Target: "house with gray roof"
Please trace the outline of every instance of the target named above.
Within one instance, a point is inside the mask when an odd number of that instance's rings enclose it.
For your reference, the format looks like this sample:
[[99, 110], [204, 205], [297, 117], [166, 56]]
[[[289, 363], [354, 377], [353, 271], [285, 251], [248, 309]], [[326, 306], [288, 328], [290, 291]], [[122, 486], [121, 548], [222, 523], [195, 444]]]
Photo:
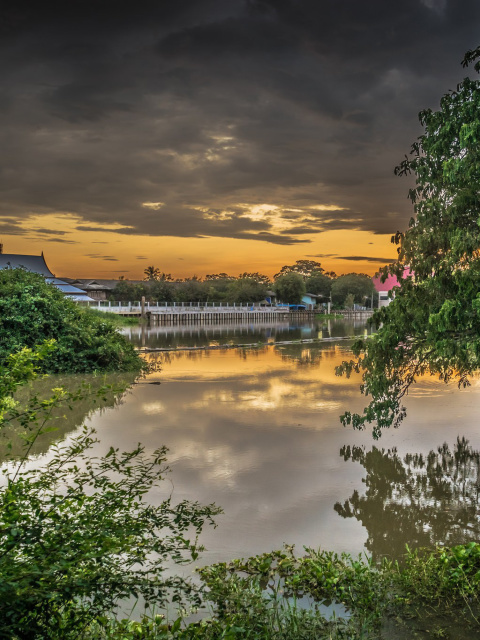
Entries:
[[40, 256], [25, 254], [3, 254], [3, 245], [0, 245], [0, 269], [9, 269], [22, 268], [26, 270], [43, 276], [47, 282], [58, 288], [63, 293], [71, 299], [77, 302], [87, 302], [92, 300], [85, 291], [68, 283], [61, 279], [55, 277], [55, 276], [48, 267], [45, 260], [43, 252]]

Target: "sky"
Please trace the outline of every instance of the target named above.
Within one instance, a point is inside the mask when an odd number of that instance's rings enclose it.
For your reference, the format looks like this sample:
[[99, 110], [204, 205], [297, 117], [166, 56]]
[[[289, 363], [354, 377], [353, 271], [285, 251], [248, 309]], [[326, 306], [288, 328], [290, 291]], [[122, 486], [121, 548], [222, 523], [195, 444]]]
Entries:
[[270, 276], [299, 259], [318, 260], [327, 271], [373, 273], [397, 255], [390, 235], [406, 228], [413, 211], [407, 195], [411, 180], [394, 176], [394, 170], [421, 132], [417, 113], [425, 107], [438, 108], [440, 98], [468, 73], [460, 65], [464, 53], [480, 44], [480, 2], [476, 0], [273, 0], [141, 0], [127, 4], [110, 1], [54, 3], [5, 2], [0, 12], [0, 237], [5, 253], [44, 253], [49, 267], [59, 276], [140, 279], [149, 264], [177, 277], [225, 272], [259, 271]]

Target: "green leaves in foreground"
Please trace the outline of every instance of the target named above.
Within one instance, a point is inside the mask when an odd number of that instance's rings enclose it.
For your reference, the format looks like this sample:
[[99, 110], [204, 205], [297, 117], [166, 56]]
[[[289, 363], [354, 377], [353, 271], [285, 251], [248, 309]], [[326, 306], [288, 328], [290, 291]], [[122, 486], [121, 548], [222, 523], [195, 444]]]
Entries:
[[[174, 505], [168, 492], [160, 487], [166, 472], [165, 461], [166, 449], [162, 448], [147, 457], [142, 447], [123, 453], [112, 447], [104, 457], [92, 456], [91, 448], [95, 442], [90, 431], [85, 430], [64, 447], [53, 447], [51, 460], [45, 466], [31, 470], [6, 468], [0, 495], [0, 637], [37, 638], [59, 638], [78, 637], [78, 629], [86, 627], [104, 614], [113, 612], [121, 600], [142, 597], [144, 601], [163, 608], [168, 602], [199, 604], [198, 592], [187, 579], [166, 572], [166, 563], [182, 564], [196, 559], [200, 550], [196, 538], [205, 524], [213, 522], [213, 516], [221, 511], [213, 505], [204, 507], [187, 501]], [[157, 507], [146, 501], [146, 494], [155, 489], [161, 498]]]
[[477, 638], [479, 629], [480, 544], [472, 543], [451, 548], [407, 552], [401, 565], [385, 559], [377, 564], [366, 558], [309, 549], [303, 557], [296, 557], [291, 547], [247, 559], [214, 565], [200, 570], [200, 575], [207, 590], [204, 596], [204, 607], [210, 607], [210, 611], [200, 622], [184, 623], [180, 617], [172, 622], [161, 616], [144, 619], [138, 622], [110, 620], [110, 624], [101, 628], [97, 625], [90, 629], [87, 638], [181, 640], [391, 640], [410, 640], [414, 637]]
[[[398, 246], [398, 262], [383, 270], [384, 275], [394, 274], [400, 282], [394, 302], [374, 315], [373, 324], [379, 331], [371, 340], [357, 342], [354, 346], [355, 360], [343, 363], [337, 370], [338, 374], [360, 373], [363, 378], [362, 392], [373, 399], [362, 414], [344, 413], [342, 423], [360, 429], [373, 422], [373, 436], [378, 438], [383, 427], [397, 426], [406, 413], [401, 403], [411, 384], [424, 374], [434, 374], [446, 382], [454, 379], [459, 386], [468, 386], [470, 377], [480, 368], [480, 190], [480, 80], [466, 78], [457, 89], [443, 96], [439, 111], [424, 110], [419, 116], [425, 132], [412, 146], [411, 154], [395, 169], [398, 175], [415, 175], [416, 183], [409, 196], [414, 206], [415, 215], [405, 233], [398, 232], [392, 239]], [[480, 49], [467, 55], [466, 63], [480, 58]]]

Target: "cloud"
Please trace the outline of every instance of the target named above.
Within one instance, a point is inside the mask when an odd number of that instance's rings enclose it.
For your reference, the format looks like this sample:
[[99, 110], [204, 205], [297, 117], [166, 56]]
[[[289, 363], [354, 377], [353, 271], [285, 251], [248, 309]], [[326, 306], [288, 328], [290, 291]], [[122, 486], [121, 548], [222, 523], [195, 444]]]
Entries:
[[108, 261], [118, 261], [119, 259], [113, 256], [108, 255], [90, 254], [86, 254], [86, 257], [90, 258], [103, 260]]
[[384, 263], [384, 264], [396, 262], [396, 259], [379, 257], [363, 256], [338, 256], [338, 260], [345, 260], [363, 262]]
[[49, 238], [42, 238], [42, 241], [53, 242], [68, 244], [78, 244], [78, 241], [70, 240], [64, 238], [60, 238], [53, 237]]
[[[438, 107], [439, 98], [465, 75], [459, 64], [464, 51], [477, 45], [480, 4], [473, 0], [407, 0], [403, 3], [318, 0], [186, 0], [179, 4], [141, 0], [135, 13], [119, 3], [114, 12], [98, 3], [79, 6], [26, 3], [9, 4], [2, 12], [0, 115], [0, 188], [2, 192], [0, 215], [14, 217], [0, 224], [0, 233], [25, 234], [17, 219], [65, 211], [79, 218], [79, 230], [160, 236], [256, 239], [282, 245], [309, 241], [299, 236], [335, 229], [358, 229], [386, 234], [406, 227], [412, 210], [406, 196], [411, 180], [394, 178], [393, 169], [420, 132], [416, 114], [424, 107]], [[254, 206], [271, 203], [279, 208], [253, 218], [238, 203]]]

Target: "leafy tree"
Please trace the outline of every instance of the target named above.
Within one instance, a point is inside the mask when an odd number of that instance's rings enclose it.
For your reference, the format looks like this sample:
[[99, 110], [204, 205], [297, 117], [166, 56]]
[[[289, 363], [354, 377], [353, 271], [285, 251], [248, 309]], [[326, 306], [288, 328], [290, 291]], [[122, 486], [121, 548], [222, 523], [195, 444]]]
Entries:
[[[207, 293], [207, 297], [208, 301], [213, 302], [221, 302], [226, 300], [228, 290], [230, 286], [236, 279], [230, 276], [225, 277], [211, 278], [208, 281], [206, 278], [204, 283]], [[221, 276], [225, 274], [217, 274]]]
[[242, 277], [230, 283], [227, 290], [226, 296], [226, 300], [230, 302], [243, 303], [254, 302], [258, 302], [265, 299], [267, 288], [265, 285], [252, 278], [246, 278]]
[[213, 281], [220, 280], [231, 281], [235, 279], [235, 277], [222, 272], [223, 273], [213, 274], [207, 274], [205, 277], [205, 281]]
[[[400, 286], [392, 303], [375, 314], [373, 322], [380, 329], [371, 340], [358, 342], [353, 346], [357, 360], [342, 365], [337, 373], [361, 372], [363, 377], [362, 392], [373, 398], [363, 415], [347, 413], [342, 416], [342, 422], [363, 429], [367, 423], [374, 423], [374, 436], [379, 437], [382, 428], [398, 424], [406, 413], [400, 401], [417, 377], [427, 373], [438, 375], [445, 382], [455, 379], [460, 387], [468, 385], [470, 376], [480, 368], [480, 239], [479, 231], [480, 181], [480, 81], [467, 77], [452, 91], [442, 97], [439, 111], [426, 110], [419, 113], [424, 132], [412, 146], [411, 154], [396, 169], [397, 175], [414, 174], [416, 179], [415, 187], [409, 193], [416, 214], [405, 233], [397, 233], [392, 240], [399, 245], [399, 261], [384, 270], [397, 276]], [[465, 55], [464, 65], [476, 60], [475, 69], [479, 70], [480, 48]], [[410, 276], [401, 279], [406, 265], [410, 267]]]
[[146, 285], [141, 283], [134, 283], [124, 279], [122, 279], [116, 284], [109, 297], [113, 301], [140, 301], [143, 296], [147, 296], [148, 291]]
[[62, 292], [52, 285], [47, 283], [42, 276], [20, 269], [0, 269], [0, 365], [7, 362], [10, 354], [19, 352], [26, 347], [34, 350], [48, 340], [55, 340], [55, 347], [40, 360], [42, 371], [55, 372], [82, 372], [106, 370], [126, 371], [131, 370], [139, 371], [143, 367], [143, 362], [129, 342], [116, 329], [113, 323], [88, 312], [64, 296]]
[[271, 279], [267, 276], [258, 272], [244, 272], [237, 277], [240, 279], [246, 278], [268, 286], [271, 284]]
[[198, 278], [194, 277], [176, 285], [176, 300], [182, 302], [206, 302], [208, 299], [208, 294], [209, 288]]
[[331, 292], [332, 302], [337, 305], [345, 304], [346, 297], [351, 293], [354, 298], [354, 302], [358, 304], [364, 304], [367, 298], [371, 296], [374, 290], [373, 282], [370, 276], [363, 274], [350, 273], [345, 275], [340, 276], [332, 282]]
[[151, 283], [148, 289], [148, 298], [150, 301], [171, 302], [175, 301], [175, 289], [174, 284], [162, 278]]
[[344, 303], [345, 309], [351, 310], [354, 308], [355, 300], [354, 295], [350, 293], [345, 297], [345, 299]]
[[330, 297], [331, 290], [333, 282], [331, 277], [321, 271], [313, 271], [311, 275], [307, 278], [305, 283], [307, 292], [323, 296], [323, 297], [328, 298]]
[[292, 272], [300, 274], [306, 278], [311, 276], [315, 272], [324, 272], [323, 268], [321, 267], [321, 263], [311, 260], [302, 259], [304, 260], [297, 260], [294, 265], [286, 265], [282, 267], [278, 273], [274, 275], [274, 280], [282, 276]]
[[306, 291], [304, 279], [299, 273], [294, 272], [290, 272], [277, 278], [273, 286], [275, 292], [280, 301], [292, 304], [298, 304], [301, 302], [302, 298]]

